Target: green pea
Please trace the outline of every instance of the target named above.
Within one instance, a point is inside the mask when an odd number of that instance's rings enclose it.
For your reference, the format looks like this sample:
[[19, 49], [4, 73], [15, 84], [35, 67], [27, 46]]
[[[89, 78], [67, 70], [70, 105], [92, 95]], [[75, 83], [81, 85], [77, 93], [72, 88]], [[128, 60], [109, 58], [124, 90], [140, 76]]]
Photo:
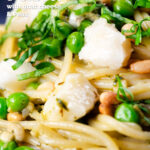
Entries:
[[89, 20], [83, 20], [80, 25], [78, 29], [78, 31], [83, 33], [87, 27], [91, 25], [93, 23]]
[[78, 32], [74, 32], [68, 36], [67, 41], [67, 46], [70, 50], [71, 52], [72, 50], [72, 53], [78, 54], [83, 46], [84, 44], [84, 38], [82, 33]]
[[17, 146], [16, 142], [12, 141], [8, 142], [9, 143], [6, 143], [2, 141], [0, 141], [0, 150], [14, 150]]
[[21, 146], [15, 149], [16, 150], [34, 150], [32, 148], [25, 146]]
[[29, 97], [25, 94], [21, 92], [16, 92], [18, 93], [14, 93], [9, 96], [7, 100], [7, 105], [13, 112], [17, 112], [21, 111], [28, 105], [29, 101]]
[[0, 97], [0, 118], [2, 119], [6, 119], [7, 115], [7, 106], [6, 99], [2, 97]]
[[57, 39], [52, 38], [48, 38], [44, 40], [43, 43], [45, 46], [46, 51], [47, 49], [47, 54], [52, 57], [57, 57], [62, 55], [61, 47], [62, 43], [62, 42]]
[[63, 34], [65, 38], [71, 33], [73, 29], [71, 25], [66, 22], [65, 22], [61, 20], [57, 20], [56, 23], [57, 29]]
[[134, 7], [131, 0], [118, 0], [114, 2], [113, 7], [114, 12], [118, 13], [119, 14], [120, 14], [125, 17], [129, 17], [133, 16], [134, 12]]
[[17, 148], [17, 146], [16, 142], [12, 141], [11, 141], [7, 143], [7, 145], [6, 149], [3, 150], [15, 150], [13, 149]]
[[117, 108], [115, 112], [115, 118], [120, 121], [125, 122], [130, 122], [139, 123], [139, 116], [138, 112], [134, 109], [132, 104], [122, 103], [124, 104], [120, 104]]

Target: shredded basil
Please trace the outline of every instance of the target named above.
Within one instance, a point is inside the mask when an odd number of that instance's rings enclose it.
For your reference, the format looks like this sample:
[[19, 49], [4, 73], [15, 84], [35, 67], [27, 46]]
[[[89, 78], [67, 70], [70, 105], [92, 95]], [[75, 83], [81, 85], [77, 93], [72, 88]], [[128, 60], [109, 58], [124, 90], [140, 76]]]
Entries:
[[134, 8], [140, 7], [145, 8], [150, 8], [150, 1], [148, 0], [136, 0], [134, 6]]
[[59, 15], [60, 13], [61, 12], [67, 8], [72, 5], [74, 5], [78, 4], [78, 1], [76, 0], [72, 0], [64, 4], [59, 7]]
[[[143, 101], [134, 101], [134, 97], [132, 93], [127, 89], [123, 87], [123, 85], [121, 81], [122, 77], [121, 79], [120, 76], [117, 75], [115, 81], [117, 81], [118, 85], [117, 97], [117, 101], [118, 100], [124, 103], [129, 103], [133, 105], [137, 105], [139, 109], [145, 113], [150, 114], [150, 110], [143, 106], [142, 103], [147, 102], [150, 103], [150, 100], [148, 100], [146, 101], [146, 100], [142, 102]], [[150, 124], [150, 118], [146, 117], [145, 114], [144, 115], [143, 119], [149, 124]], [[130, 97], [129, 99], [127, 95], [127, 93]]]
[[137, 22], [135, 21], [121, 16], [121, 15], [111, 11], [108, 7], [104, 6], [103, 6], [101, 10], [101, 15], [106, 15], [110, 16], [110, 17], [112, 21], [113, 22], [118, 23], [116, 22], [123, 23], [125, 24], [126, 23], [133, 23], [133, 24]]
[[52, 5], [56, 4], [57, 0], [47, 0], [45, 3], [45, 5]]
[[145, 116], [144, 115], [144, 119], [150, 126], [150, 118], [149, 118]]
[[60, 99], [57, 98], [56, 100], [59, 106], [64, 109], [68, 111], [68, 109], [64, 101]]
[[83, 15], [85, 13], [93, 11], [97, 6], [96, 4], [92, 4], [94, 5], [86, 6], [85, 6], [79, 9], [75, 10], [72, 11], [74, 11], [76, 15]]
[[142, 41], [142, 37], [150, 37], [150, 28], [145, 31], [142, 29], [142, 26], [143, 22], [148, 21], [150, 21], [150, 17], [148, 17], [142, 20], [138, 23], [134, 23], [132, 28], [129, 30], [125, 30], [121, 32], [123, 33], [127, 32], [128, 33], [136, 33], [130, 36], [128, 36], [128, 38], [135, 39], [135, 45], [139, 45]]
[[150, 100], [144, 100], [145, 105], [146, 104], [150, 104]]
[[40, 83], [36, 81], [35, 82], [31, 82], [27, 87], [27, 89], [31, 89], [35, 90], [39, 87]]
[[[131, 103], [133, 102], [134, 98], [133, 94], [126, 88], [124, 88], [120, 78], [120, 76], [116, 76], [116, 81], [117, 79], [118, 85], [117, 98], [118, 100], [126, 103], [126, 102]], [[127, 95], [127, 93], [130, 97], [129, 99]]]
[[19, 81], [26, 80], [32, 78], [36, 78], [41, 77], [41, 76], [51, 72], [55, 70], [54, 64], [53, 66], [50, 62], [44, 62], [40, 63], [40, 64], [36, 66], [36, 70], [28, 73], [17, 75], [17, 77]]
[[142, 111], [147, 113], [150, 114], [150, 110], [145, 107], [143, 107], [143, 106], [139, 104], [138, 106]]
[[24, 62], [25, 60], [31, 56], [43, 46], [41, 45], [37, 45], [31, 48], [23, 54], [19, 60], [18, 59], [17, 63], [12, 66], [13, 70], [15, 70], [19, 68]]

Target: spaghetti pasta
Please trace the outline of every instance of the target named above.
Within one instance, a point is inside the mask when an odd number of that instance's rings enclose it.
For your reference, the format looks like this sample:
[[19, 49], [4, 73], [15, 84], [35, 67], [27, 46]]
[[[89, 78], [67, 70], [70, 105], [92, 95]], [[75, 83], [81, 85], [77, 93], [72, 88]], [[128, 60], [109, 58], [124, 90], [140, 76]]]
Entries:
[[[9, 75], [9, 70], [16, 70], [23, 64], [29, 63], [34, 69], [30, 72], [27, 72], [28, 67], [21, 70], [22, 74], [18, 71], [15, 77], [8, 79], [4, 76], [0, 79], [0, 141], [5, 145], [0, 145], [0, 149], [8, 146], [10, 141], [16, 142], [17, 147], [24, 145], [31, 149], [40, 150], [136, 150], [150, 150], [150, 134], [149, 130], [150, 122], [150, 69], [146, 73], [140, 72], [138, 73], [130, 68], [131, 64], [137, 61], [146, 60], [150, 60], [150, 32], [149, 34], [150, 24], [149, 13], [144, 9], [129, 10], [135, 8], [133, 5], [127, 9], [130, 4], [125, 0], [120, 6], [117, 0], [112, 2], [113, 10], [109, 9], [110, 5], [107, 1], [98, 1], [94, 0], [90, 1], [84, 0], [80, 1], [76, 0], [64, 0], [56, 2], [57, 7], [45, 9], [40, 12], [31, 25], [29, 23], [25, 30], [24, 22], [20, 32], [20, 37], [9, 37], [10, 30], [5, 31], [5, 26], [0, 26], [0, 72], [5, 72]], [[22, 84], [22, 89], [16, 90], [10, 90], [7, 83], [4, 88], [1, 85], [6, 82], [16, 83], [20, 76], [22, 80], [33, 78], [28, 85]], [[23, 121], [8, 121], [8, 114], [16, 112], [21, 116]], [[8, 59], [14, 59], [15, 64], [11, 67], [3, 66], [3, 62]], [[121, 28], [126, 24], [132, 26], [132, 28], [121, 33]], [[50, 5], [54, 5], [55, 1], [48, 1], [44, 4], [42, 0], [42, 5]], [[15, 23], [15, 19], [11, 19], [10, 28], [11, 30]], [[123, 14], [117, 10], [116, 5], [124, 9]], [[124, 32], [130, 31], [132, 35], [125, 37]], [[126, 9], [131, 11], [130, 17]], [[83, 54], [81, 59], [80, 51]], [[78, 22], [81, 22], [78, 28]], [[4, 35], [8, 36], [6, 40]], [[99, 61], [100, 58], [105, 60]], [[21, 80], [17, 82], [23, 83]], [[33, 13], [28, 10], [29, 13]]]

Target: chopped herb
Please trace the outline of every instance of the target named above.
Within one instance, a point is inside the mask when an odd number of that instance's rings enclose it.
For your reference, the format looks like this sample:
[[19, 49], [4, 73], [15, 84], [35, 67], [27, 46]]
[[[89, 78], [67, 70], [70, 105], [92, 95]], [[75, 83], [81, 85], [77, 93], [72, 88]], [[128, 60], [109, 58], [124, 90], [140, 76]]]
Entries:
[[68, 111], [68, 109], [64, 101], [60, 99], [57, 98], [56, 100], [59, 106], [64, 109]]
[[12, 66], [13, 70], [15, 70], [19, 68], [24, 62], [25, 60], [31, 56], [36, 52], [43, 46], [41, 45], [37, 45], [31, 48], [23, 54], [19, 60], [18, 59], [17, 63]]
[[59, 14], [64, 10], [69, 7], [69, 6], [78, 4], [78, 1], [76, 0], [72, 0], [64, 4], [59, 7]]
[[134, 8], [140, 7], [145, 8], [150, 8], [150, 1], [148, 0], [136, 0], [134, 6]]
[[31, 89], [35, 90], [39, 87], [40, 83], [36, 81], [35, 82], [31, 82], [27, 87], [27, 89]]
[[109, 8], [105, 6], [103, 6], [101, 10], [101, 15], [108, 15], [110, 17], [111, 21], [115, 23], [120, 23], [118, 24], [122, 23], [124, 24], [127, 23], [133, 23], [133, 24], [137, 22], [135, 21], [121, 16], [121, 15], [111, 11], [110, 9], [109, 11]]
[[126, 31], [122, 31], [124, 32], [128, 32], [133, 33], [135, 32], [135, 34], [127, 37], [130, 37], [128, 38], [135, 39], [135, 45], [139, 45], [142, 41], [142, 37], [146, 36], [144, 37], [150, 37], [150, 29], [147, 29], [145, 32], [142, 28], [142, 25], [144, 21], [150, 21], [150, 17], [148, 17], [142, 20], [138, 23], [135, 23], [131, 29]]
[[[139, 109], [145, 113], [150, 114], [150, 110], [142, 105], [142, 103], [146, 102], [149, 103], [150, 103], [150, 100], [139, 101], [135, 102], [137, 101], [134, 101], [134, 97], [132, 93], [127, 89], [123, 87], [121, 80], [122, 79], [121, 77], [117, 75], [115, 81], [117, 81], [119, 87], [118, 88], [117, 95], [117, 99], [122, 102], [125, 103], [127, 103], [133, 105], [137, 105]], [[150, 124], [150, 118], [146, 117], [144, 113], [144, 116], [140, 116], [149, 124]], [[127, 93], [130, 97], [129, 99], [127, 95]]]
[[[120, 76], [117, 75], [115, 81], [116, 79], [119, 87], [118, 88], [117, 95], [117, 99], [120, 101], [127, 103], [132, 103], [134, 99], [134, 97], [132, 93], [126, 88], [124, 88], [122, 83], [121, 80]], [[127, 93], [130, 97], [129, 99], [127, 95]]]
[[72, 10], [74, 11], [76, 15], [83, 15], [85, 13], [93, 11], [97, 6], [96, 4], [92, 4], [92, 5], [82, 7], [82, 8], [76, 10]]
[[44, 63], [40, 63], [40, 64], [36, 66], [36, 70], [28, 73], [17, 75], [17, 77], [19, 81], [26, 80], [32, 78], [36, 78], [41, 77], [41, 76], [51, 72], [55, 70], [55, 68], [51, 63], [47, 62], [42, 62]]
[[144, 100], [144, 103], [149, 104], [150, 104], [150, 100]]
[[130, 36], [128, 36], [128, 38], [135, 39], [135, 45], [139, 45], [142, 41], [142, 37], [150, 37], [150, 29], [147, 29], [145, 32], [142, 28], [142, 25], [144, 21], [150, 21], [150, 17], [148, 17], [139, 22], [137, 22], [133, 20], [123, 17], [121, 15], [111, 11], [112, 10], [110, 10], [105, 6], [103, 6], [101, 10], [101, 15], [104, 16], [108, 16], [106, 17], [110, 19], [108, 21], [117, 24], [115, 25], [119, 28], [125, 24], [129, 23], [133, 24], [133, 27], [129, 30], [123, 30], [122, 33], [126, 33], [124, 32], [131, 33], [136, 33]]
[[45, 3], [45, 5], [52, 5], [56, 4], [57, 0], [47, 0]]
[[150, 126], [150, 118], [149, 118], [145, 116], [144, 115], [144, 119]]
[[150, 114], [150, 110], [143, 106], [139, 104], [138, 105], [138, 106], [140, 109], [141, 110], [144, 112], [148, 113], [149, 114]]

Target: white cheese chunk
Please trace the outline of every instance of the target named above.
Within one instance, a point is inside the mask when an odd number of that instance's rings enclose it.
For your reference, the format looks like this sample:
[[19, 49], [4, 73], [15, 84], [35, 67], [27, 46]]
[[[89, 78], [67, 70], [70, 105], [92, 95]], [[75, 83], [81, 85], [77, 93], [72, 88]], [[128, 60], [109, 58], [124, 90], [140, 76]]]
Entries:
[[[83, 75], [79, 74], [69, 74], [66, 79], [65, 83], [59, 87], [57, 91], [55, 96], [51, 96], [45, 104], [43, 114], [46, 116], [47, 120], [54, 121], [63, 120], [67, 120], [71, 121], [76, 120], [82, 117], [87, 113], [93, 108], [95, 103], [97, 99], [97, 91]], [[58, 99], [59, 99], [63, 101], [65, 103], [68, 110], [66, 110], [60, 106], [57, 100]]]
[[0, 62], [0, 87], [1, 89], [5, 89], [9, 91], [17, 91], [22, 89], [34, 79], [31, 79], [23, 81], [18, 81], [17, 79], [17, 75], [33, 71], [36, 69], [29, 63], [26, 63], [26, 62], [20, 67], [16, 70], [14, 70], [12, 69], [12, 65], [13, 65], [17, 62], [11, 59], [8, 59], [10, 60]]
[[91, 25], [92, 26], [87, 27], [84, 34], [85, 36], [85, 44], [81, 50], [79, 54], [79, 58], [85, 61], [90, 62], [96, 66], [101, 67], [108, 67], [112, 69], [118, 69], [126, 65], [127, 64], [132, 52], [131, 43], [129, 40], [116, 29], [114, 24], [111, 24], [107, 23], [106, 19], [101, 18], [97, 20]]

